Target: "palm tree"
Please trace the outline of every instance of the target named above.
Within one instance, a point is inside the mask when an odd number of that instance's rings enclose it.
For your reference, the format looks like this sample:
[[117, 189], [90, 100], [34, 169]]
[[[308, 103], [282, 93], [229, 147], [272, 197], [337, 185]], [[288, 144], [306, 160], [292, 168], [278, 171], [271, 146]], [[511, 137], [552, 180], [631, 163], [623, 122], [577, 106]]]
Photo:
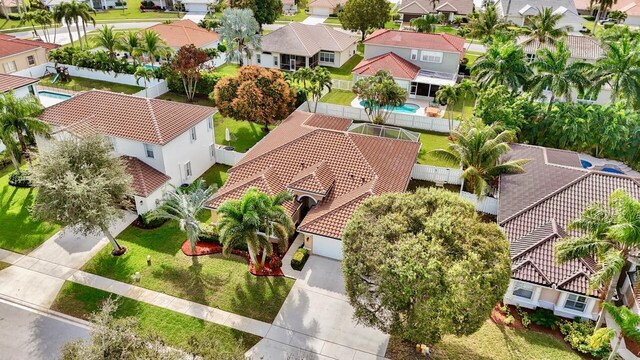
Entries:
[[35, 36], [39, 36], [35, 27], [37, 20], [38, 15], [37, 11], [30, 11], [23, 13], [20, 19], [20, 26], [21, 26], [27, 23], [30, 23], [34, 32]]
[[36, 97], [32, 96], [22, 97], [16, 97], [11, 91], [0, 95], [0, 108], [4, 110], [0, 114], [0, 127], [4, 129], [3, 133], [8, 131], [17, 137], [23, 155], [31, 165], [31, 160], [27, 152], [27, 142], [26, 137], [36, 135], [48, 136], [50, 132], [50, 126], [40, 121], [37, 117], [43, 112], [44, 108]]
[[548, 106], [547, 111], [551, 111], [553, 102], [556, 97], [564, 97], [566, 102], [571, 102], [572, 98], [572, 91], [575, 87], [582, 94], [589, 85], [589, 82], [584, 72], [585, 64], [580, 62], [569, 63], [571, 54], [564, 42], [558, 42], [555, 51], [548, 48], [543, 48], [537, 51], [537, 57], [530, 65], [536, 70], [529, 83], [532, 98], [539, 98], [544, 90], [548, 89], [551, 93]]
[[492, 37], [498, 32], [503, 30], [506, 28], [506, 24], [500, 20], [494, 5], [492, 4], [486, 7], [483, 11], [475, 11], [470, 14], [466, 28], [469, 29], [468, 36], [472, 39], [469, 45], [476, 39], [479, 39], [483, 41]]
[[597, 331], [592, 337], [590, 341], [591, 348], [598, 348], [603, 345], [608, 344], [610, 340], [615, 336], [616, 340], [615, 344], [607, 360], [612, 360], [616, 359], [618, 349], [624, 336], [636, 342], [640, 342], [640, 330], [637, 329], [640, 327], [640, 315], [636, 314], [631, 310], [624, 306], [618, 307], [610, 303], [604, 303], [603, 307], [611, 316], [620, 329], [616, 334], [616, 330], [609, 328], [604, 328]]
[[261, 39], [259, 32], [260, 27], [258, 23], [255, 19], [251, 10], [247, 9], [228, 8], [224, 10], [220, 19], [221, 25], [219, 34], [222, 41], [227, 44], [227, 52], [228, 60], [233, 61], [238, 61], [241, 66], [244, 64], [244, 58], [252, 59], [253, 49], [260, 49]]
[[15, 141], [13, 129], [8, 125], [10, 123], [0, 122], [0, 143], [4, 144], [5, 150], [9, 156], [16, 172], [20, 173], [20, 164], [22, 157], [22, 155], [19, 148], [19, 144]]
[[126, 52], [130, 55], [133, 60], [133, 64], [136, 65], [137, 59], [142, 53], [142, 45], [138, 33], [133, 31], [128, 31], [120, 38], [120, 42], [117, 44], [116, 49]]
[[330, 72], [326, 68], [322, 67], [316, 67], [313, 71], [311, 81], [312, 85], [310, 91], [312, 95], [314, 102], [314, 108], [313, 113], [317, 112], [318, 103], [323, 94], [324, 90], [331, 91], [333, 83], [332, 78]]
[[[609, 199], [608, 206], [598, 202], [593, 203], [585, 209], [581, 215], [567, 226], [568, 231], [575, 231], [581, 235], [568, 238], [556, 243], [555, 250], [557, 261], [561, 263], [572, 260], [593, 256], [598, 260], [599, 268], [590, 280], [590, 290], [606, 287], [605, 302], [609, 302], [613, 298], [616, 286], [626, 263], [640, 248], [640, 201], [629, 195], [622, 188], [613, 192]], [[599, 328], [603, 320], [602, 312], [595, 328]]]
[[95, 28], [96, 23], [94, 16], [97, 12], [93, 9], [90, 6], [87, 2], [81, 2], [78, 8], [78, 15], [82, 21], [82, 26], [86, 44], [89, 48], [89, 43], [86, 28], [86, 23], [91, 22]]
[[600, 19], [601, 14], [607, 12], [607, 10], [617, 3], [617, 0], [593, 0], [594, 5], [595, 4], [599, 4], [597, 12], [594, 20], [594, 24], [592, 33], [595, 34], [598, 23]]
[[541, 44], [547, 43], [556, 44], [557, 40], [565, 36], [570, 28], [563, 26], [558, 26], [558, 23], [562, 20], [563, 15], [558, 13], [554, 13], [552, 7], [547, 7], [542, 10], [538, 10], [538, 14], [529, 18], [527, 25], [521, 30], [527, 37], [526, 44], [536, 40]]
[[50, 42], [49, 32], [49, 28], [53, 23], [53, 14], [46, 10], [36, 10], [37, 15], [35, 19], [36, 23], [41, 26], [41, 29], [44, 35], [46, 42]]
[[426, 14], [425, 16], [412, 19], [410, 21], [411, 26], [416, 28], [417, 32], [424, 33], [431, 33], [435, 32], [437, 24], [441, 22], [441, 17], [437, 15], [433, 14]]
[[[61, 24], [64, 22], [67, 28], [68, 32], [71, 42], [72, 46], [75, 46], [71, 29], [71, 24], [72, 18], [67, 11], [68, 3], [64, 2], [54, 6], [52, 13], [53, 19], [55, 24]], [[54, 43], [56, 40], [57, 28], [54, 28]]]
[[64, 15], [65, 22], [67, 23], [67, 26], [70, 26], [71, 22], [75, 22], [76, 29], [77, 31], [77, 35], [79, 40], [80, 48], [83, 48], [82, 36], [80, 30], [79, 24], [81, 11], [82, 12], [80, 4], [77, 0], [72, 0], [69, 2], [62, 2], [60, 5], [63, 11]]
[[471, 71], [480, 85], [485, 88], [498, 85], [504, 85], [514, 92], [526, 84], [531, 74], [531, 70], [529, 66], [525, 55], [523, 49], [512, 41], [497, 41], [491, 44], [484, 55], [478, 58], [472, 66]]
[[594, 65], [589, 71], [589, 75], [594, 91], [598, 91], [607, 84], [611, 87], [611, 102], [615, 103], [620, 96], [623, 99], [628, 100], [631, 105], [637, 107], [640, 94], [640, 48], [639, 41], [628, 37], [624, 37], [616, 42], [607, 43], [607, 50], [603, 58], [598, 59]]
[[141, 43], [143, 51], [151, 58], [151, 64], [152, 66], [155, 62], [156, 57], [161, 56], [167, 52], [168, 50], [163, 39], [161, 38], [159, 34], [152, 30], [145, 30], [142, 35]]
[[114, 59], [116, 56], [115, 50], [116, 51], [120, 43], [120, 35], [116, 32], [113, 31], [114, 26], [103, 25], [103, 29], [98, 29], [98, 33], [93, 39], [93, 41], [96, 46], [100, 46], [106, 48], [108, 54], [111, 59]]
[[[294, 232], [295, 228], [290, 216], [282, 205], [287, 202], [294, 200], [293, 195], [286, 191], [283, 191], [273, 196], [262, 193], [260, 195], [263, 205], [263, 210], [264, 218], [262, 228], [264, 229], [265, 237], [270, 240], [274, 238], [277, 240], [281, 251], [286, 251], [288, 246], [288, 241], [290, 237]], [[262, 249], [261, 267], [264, 266], [267, 255], [271, 255], [273, 251], [272, 247]]]
[[474, 104], [473, 108], [475, 109], [476, 102], [477, 98], [477, 95], [479, 91], [479, 87], [477, 82], [468, 78], [465, 78], [459, 83], [455, 85], [456, 90], [462, 102], [462, 114], [464, 114], [465, 103], [467, 98], [472, 97], [474, 98]]
[[167, 192], [159, 207], [152, 214], [152, 218], [163, 218], [177, 221], [181, 230], [186, 232], [191, 247], [192, 255], [192, 264], [197, 265], [196, 245], [198, 241], [198, 237], [202, 230], [198, 218], [198, 214], [205, 209], [205, 205], [207, 201], [216, 190], [216, 186], [207, 186], [203, 179], [197, 179], [188, 189], [178, 189], [172, 185], [172, 191]]
[[435, 95], [435, 101], [441, 104], [446, 104], [449, 117], [449, 130], [453, 130], [453, 111], [452, 107], [459, 99], [460, 95], [457, 90], [455, 86], [448, 85], [444, 85], [439, 88]]
[[511, 151], [508, 142], [515, 140], [514, 132], [507, 130], [497, 133], [497, 124], [485, 125], [479, 121], [466, 131], [453, 130], [451, 134], [452, 140], [449, 144], [448, 149], [436, 149], [429, 153], [440, 159], [461, 165], [463, 172], [461, 176], [464, 180], [468, 190], [480, 199], [490, 193], [493, 181], [499, 176], [505, 174], [517, 174], [525, 172], [522, 166], [529, 160], [523, 159], [501, 162], [499, 158]]
[[149, 98], [148, 97], [147, 86], [147, 82], [152, 78], [155, 76], [155, 72], [150, 68], [144, 66], [140, 66], [136, 68], [134, 75], [135, 78], [137, 83], [139, 84], [139, 80], [143, 79], [144, 81], [145, 93], [145, 97]]
[[285, 76], [288, 76], [289, 81], [296, 83], [302, 86], [302, 90], [307, 94], [307, 98], [306, 102], [308, 106], [309, 111], [311, 111], [310, 103], [308, 94], [309, 90], [307, 86], [308, 83], [311, 82], [314, 75], [314, 71], [307, 67], [303, 67], [298, 69], [289, 75], [289, 73], [286, 73]]

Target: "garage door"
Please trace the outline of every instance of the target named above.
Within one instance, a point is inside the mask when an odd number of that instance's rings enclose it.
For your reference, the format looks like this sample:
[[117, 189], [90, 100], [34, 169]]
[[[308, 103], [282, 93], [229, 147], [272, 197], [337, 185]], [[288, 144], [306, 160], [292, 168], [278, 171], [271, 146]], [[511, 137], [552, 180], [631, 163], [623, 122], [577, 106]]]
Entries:
[[337, 239], [330, 238], [317, 235], [313, 235], [313, 247], [312, 251], [314, 254], [338, 260], [342, 260], [343, 256], [342, 249], [342, 241]]
[[185, 4], [185, 10], [188, 12], [194, 12], [198, 13], [199, 12], [206, 13], [208, 10], [208, 5], [206, 4]]
[[313, 8], [310, 8], [310, 14], [313, 15], [323, 15], [327, 16], [331, 14], [332, 12], [332, 10], [328, 8], [315, 7], [311, 7]]

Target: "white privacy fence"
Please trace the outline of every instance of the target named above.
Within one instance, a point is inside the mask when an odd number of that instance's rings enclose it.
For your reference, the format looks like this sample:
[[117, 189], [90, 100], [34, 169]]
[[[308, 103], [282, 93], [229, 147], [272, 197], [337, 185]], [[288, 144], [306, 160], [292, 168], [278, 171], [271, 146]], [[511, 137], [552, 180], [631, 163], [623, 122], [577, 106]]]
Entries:
[[[454, 120], [450, 122], [449, 120], [442, 118], [408, 114], [395, 112], [391, 113], [385, 124], [406, 128], [410, 128], [445, 133], [450, 133], [450, 125], [454, 129], [459, 126], [459, 121]], [[319, 102], [317, 108], [316, 113], [352, 119], [358, 121], [370, 121], [364, 108], [358, 108], [350, 106], [346, 106]], [[303, 111], [307, 111], [308, 107], [304, 103], [299, 109]], [[311, 109], [313, 109], [313, 103], [311, 103]]]
[[463, 183], [461, 178], [462, 170], [460, 169], [449, 168], [420, 164], [414, 164], [411, 175], [413, 179], [429, 181], [436, 183], [447, 184], [454, 184], [458, 185]]
[[230, 166], [233, 166], [242, 159], [245, 154], [237, 152], [233, 150], [228, 150], [223, 147], [225, 146], [215, 145], [215, 162], [218, 163]]
[[461, 190], [460, 194], [463, 198], [467, 199], [476, 204], [476, 210], [482, 212], [493, 215], [497, 215], [498, 211], [498, 199], [491, 197], [484, 197], [482, 200], [478, 201], [478, 197], [474, 194]]
[[151, 86], [149, 83], [146, 89], [132, 95], [143, 97], [151, 98], [155, 98], [159, 96], [168, 92], [169, 91], [168, 84], [165, 80], [161, 80], [158, 84]]
[[333, 79], [332, 82], [332, 89], [351, 91], [353, 87], [353, 82], [351, 81], [345, 80]]

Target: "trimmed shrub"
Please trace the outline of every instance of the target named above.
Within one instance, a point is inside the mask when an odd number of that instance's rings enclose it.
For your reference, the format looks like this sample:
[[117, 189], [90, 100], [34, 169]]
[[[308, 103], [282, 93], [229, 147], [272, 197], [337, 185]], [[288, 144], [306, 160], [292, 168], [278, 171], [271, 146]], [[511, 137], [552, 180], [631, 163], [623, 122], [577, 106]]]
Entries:
[[33, 187], [29, 178], [30, 174], [29, 171], [25, 170], [19, 173], [15, 171], [10, 175], [9, 180], [9, 185], [16, 187], [23, 188], [28, 188]]
[[614, 22], [605, 22], [603, 25], [604, 29], [608, 29], [612, 28], [615, 24]]
[[611, 350], [609, 344], [604, 344], [601, 347], [594, 349], [590, 346], [590, 339], [594, 332], [595, 324], [593, 321], [578, 318], [574, 321], [562, 321], [559, 326], [561, 333], [565, 336], [564, 338], [570, 345], [574, 349], [582, 353], [589, 354], [596, 358], [602, 359], [603, 358], [607, 358]]
[[552, 329], [557, 329], [558, 318], [553, 312], [552, 310], [540, 308], [539, 307], [529, 315], [531, 322], [537, 325], [545, 327]]
[[19, 14], [14, 14], [10, 13], [8, 16], [10, 20], [21, 20], [21, 18]]
[[309, 254], [308, 250], [303, 248], [299, 248], [294, 254], [291, 261], [291, 267], [296, 270], [301, 271], [304, 266], [309, 256]]
[[217, 226], [210, 224], [205, 223], [201, 223], [200, 226], [202, 231], [201, 232], [198, 237], [200, 241], [211, 243], [213, 243], [220, 244], [219, 239], [219, 235]]
[[268, 264], [269, 268], [273, 271], [277, 271], [277, 270], [281, 269], [282, 265], [282, 261], [280, 258], [280, 257], [274, 255], [270, 260]]
[[593, 21], [595, 20], [595, 16], [589, 15], [583, 15], [582, 17], [587, 21]]
[[166, 223], [169, 220], [165, 218], [154, 218], [152, 215], [156, 213], [153, 210], [139, 215], [137, 223], [140, 228], [147, 229], [154, 229], [159, 227]]

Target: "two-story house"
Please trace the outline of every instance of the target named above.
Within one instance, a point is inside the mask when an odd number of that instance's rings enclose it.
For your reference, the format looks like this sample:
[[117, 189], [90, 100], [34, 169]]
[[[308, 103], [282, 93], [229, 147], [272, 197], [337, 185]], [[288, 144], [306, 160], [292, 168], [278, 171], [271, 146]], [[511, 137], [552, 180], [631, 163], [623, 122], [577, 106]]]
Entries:
[[464, 38], [448, 34], [431, 34], [394, 30], [382, 29], [376, 31], [367, 37], [364, 42], [364, 59], [353, 69], [354, 81], [373, 75], [380, 70], [386, 70], [391, 74], [399, 85], [407, 90], [408, 97], [429, 100], [433, 99], [440, 86], [456, 84], [460, 62], [464, 56]]
[[322, 66], [338, 68], [345, 64], [356, 52], [357, 46], [357, 39], [332, 27], [320, 24], [314, 25], [308, 25], [296, 22], [290, 23], [262, 37], [261, 48], [254, 51], [253, 57], [248, 62], [255, 65], [289, 71], [294, 71], [299, 68], [304, 67], [312, 68], [318, 65]]
[[560, 27], [568, 27], [570, 32], [579, 32], [583, 27], [585, 20], [579, 15], [575, 5], [574, 0], [495, 0], [494, 3], [497, 12], [500, 17], [504, 18], [518, 26], [526, 26], [529, 17], [538, 15], [541, 11], [547, 8], [552, 9], [553, 13], [561, 15], [561, 18], [557, 25]]
[[[0, 94], [4, 94], [13, 91], [14, 95], [21, 98], [27, 96], [32, 95], [38, 98], [38, 93], [36, 87], [36, 85], [39, 79], [27, 77], [3, 74], [0, 73]], [[5, 146], [0, 140], [0, 152], [5, 151]]]
[[9, 74], [48, 62], [48, 55], [49, 51], [59, 47], [59, 45], [34, 40], [20, 39], [14, 36], [5, 34], [0, 34], [0, 74]]
[[435, 13], [444, 15], [447, 21], [453, 21], [456, 16], [460, 16], [465, 17], [472, 12], [474, 7], [473, 0], [442, 0], [434, 2], [427, 0], [402, 0], [399, 5], [398, 12], [405, 27], [412, 19], [422, 17], [426, 15]]
[[[39, 118], [44, 122], [51, 125], [55, 140], [71, 135], [81, 136], [87, 133], [99, 133], [109, 137], [116, 155], [123, 156], [133, 180], [133, 195], [138, 213], [143, 213], [155, 208], [162, 196], [167, 183], [177, 186], [194, 181], [215, 163], [213, 114], [217, 111], [214, 108], [94, 90], [79, 94], [68, 100], [47, 108]], [[46, 151], [49, 141], [40, 137], [37, 141], [41, 151]]]

